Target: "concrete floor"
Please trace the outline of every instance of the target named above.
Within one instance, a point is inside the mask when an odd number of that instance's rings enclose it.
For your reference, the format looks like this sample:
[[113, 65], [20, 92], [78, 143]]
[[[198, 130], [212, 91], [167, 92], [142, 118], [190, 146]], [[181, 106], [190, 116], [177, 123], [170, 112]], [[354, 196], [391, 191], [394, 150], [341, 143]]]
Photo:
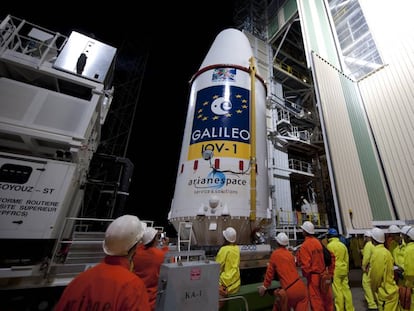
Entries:
[[367, 310], [367, 306], [365, 300], [363, 291], [362, 287], [351, 287], [351, 289], [353, 297], [353, 303], [355, 311], [362, 311]]
[[353, 297], [353, 302], [355, 310], [356, 311], [362, 311], [367, 310], [367, 307], [366, 302], [364, 297], [364, 293], [362, 287], [362, 270], [357, 268], [355, 269], [350, 270], [349, 279], [349, 284], [350, 284]]

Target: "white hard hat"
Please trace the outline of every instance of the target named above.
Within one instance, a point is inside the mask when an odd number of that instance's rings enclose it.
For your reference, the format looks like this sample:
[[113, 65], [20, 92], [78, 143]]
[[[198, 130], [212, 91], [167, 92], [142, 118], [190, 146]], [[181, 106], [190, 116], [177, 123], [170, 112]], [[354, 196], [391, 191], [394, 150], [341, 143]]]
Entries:
[[309, 234], [313, 234], [315, 233], [314, 228], [314, 227], [313, 223], [309, 221], [305, 221], [302, 225], [301, 228]]
[[108, 227], [105, 234], [105, 238], [103, 242], [103, 249], [105, 254], [113, 256], [126, 256], [131, 248], [142, 239], [146, 225], [146, 224], [140, 221], [138, 217], [131, 215], [124, 215], [115, 219]]
[[407, 234], [407, 233], [412, 227], [408, 225], [406, 225], [401, 228], [401, 233], [406, 234]]
[[372, 238], [379, 243], [384, 243], [385, 241], [385, 237], [384, 230], [376, 227], [372, 229]]
[[158, 232], [159, 231], [152, 227], [147, 227], [144, 232], [142, 239], [142, 243], [145, 245], [149, 243], [154, 239]]
[[289, 239], [288, 241], [288, 237], [285, 232], [281, 232], [277, 234], [276, 239], [277, 243], [284, 246], [288, 245]]
[[388, 233], [401, 233], [401, 232], [400, 228], [396, 225], [392, 224], [394, 225], [390, 225], [388, 228]]
[[236, 230], [232, 227], [228, 227], [223, 231], [223, 235], [226, 240], [231, 243], [234, 243], [236, 241], [236, 237], [237, 235]]
[[367, 230], [364, 232], [364, 236], [367, 237], [372, 237], [372, 233], [371, 230]]
[[414, 228], [412, 227], [410, 228], [409, 228], [406, 234], [410, 239], [414, 241]]

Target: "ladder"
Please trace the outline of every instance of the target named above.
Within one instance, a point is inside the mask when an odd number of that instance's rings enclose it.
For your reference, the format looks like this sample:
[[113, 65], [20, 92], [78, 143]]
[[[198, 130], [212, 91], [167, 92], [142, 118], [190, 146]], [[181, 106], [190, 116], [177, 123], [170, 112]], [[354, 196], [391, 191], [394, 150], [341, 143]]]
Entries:
[[177, 242], [178, 251], [180, 252], [182, 251], [189, 252], [191, 248], [192, 234], [192, 223], [190, 222], [181, 222], [179, 223], [178, 236], [178, 244]]
[[289, 244], [293, 244], [290, 242], [294, 241], [293, 245], [294, 244], [296, 244], [297, 238], [297, 230], [296, 226], [283, 226], [283, 231], [285, 232], [289, 239]]

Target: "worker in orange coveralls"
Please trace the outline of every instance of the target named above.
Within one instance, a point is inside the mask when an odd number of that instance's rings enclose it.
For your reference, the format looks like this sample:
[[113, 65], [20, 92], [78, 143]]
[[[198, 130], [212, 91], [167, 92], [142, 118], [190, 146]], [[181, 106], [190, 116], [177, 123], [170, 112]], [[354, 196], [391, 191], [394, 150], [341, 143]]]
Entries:
[[103, 245], [103, 249], [106, 255], [102, 262], [87, 270], [81, 273], [70, 282], [64, 290], [60, 299], [55, 307], [54, 311], [87, 311], [91, 310], [98, 311], [104, 310], [119, 311], [150, 311], [148, 296], [144, 282], [132, 272], [133, 258], [137, 244], [139, 243], [143, 235], [146, 225], [135, 216], [131, 215], [124, 215], [115, 219], [107, 228]]
[[142, 244], [137, 247], [134, 259], [134, 271], [144, 282], [147, 288], [151, 310], [155, 310], [156, 306], [159, 274], [161, 265], [164, 261], [165, 255], [169, 250], [167, 237], [163, 237], [162, 242], [163, 247], [158, 247], [159, 241], [159, 237], [158, 230], [152, 227], [147, 227], [142, 240]]
[[308, 311], [310, 307], [307, 288], [304, 282], [301, 278], [298, 272], [293, 254], [285, 247], [288, 245], [288, 237], [284, 232], [280, 232], [276, 237], [278, 248], [272, 252], [267, 268], [263, 285], [258, 288], [260, 297], [266, 293], [267, 288], [271, 285], [272, 280], [277, 276], [280, 282], [280, 285], [285, 292], [287, 299], [287, 309], [279, 308], [277, 303], [274, 304], [273, 311], [288, 311], [291, 307], [296, 311]]
[[[326, 294], [322, 294], [320, 290], [320, 274], [327, 268], [325, 268], [323, 251], [321, 241], [315, 237], [314, 225], [309, 221], [305, 221], [301, 227], [304, 235], [305, 239], [297, 254], [297, 261], [302, 271], [302, 275], [306, 277], [310, 303], [312, 311], [333, 311], [334, 309], [332, 288], [329, 288]], [[333, 275], [334, 264], [328, 268], [331, 275]], [[334, 261], [335, 259], [334, 254], [332, 256]]]

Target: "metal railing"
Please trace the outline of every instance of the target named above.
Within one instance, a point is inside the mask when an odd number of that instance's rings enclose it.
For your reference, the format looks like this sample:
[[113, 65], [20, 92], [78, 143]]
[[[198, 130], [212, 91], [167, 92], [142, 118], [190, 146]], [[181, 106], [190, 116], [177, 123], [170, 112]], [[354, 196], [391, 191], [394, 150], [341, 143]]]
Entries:
[[324, 227], [328, 225], [327, 214], [325, 213], [313, 212], [299, 213], [300, 216], [296, 213], [292, 211], [276, 211], [276, 224], [278, 227], [285, 226], [294, 226], [301, 225], [305, 221], [310, 221], [316, 225], [314, 226]]
[[0, 56], [7, 52], [14, 53], [20, 53], [30, 57], [30, 63], [34, 62], [38, 66], [45, 62], [53, 62], [66, 44], [68, 37], [31, 23], [19, 18], [9, 15], [0, 23]]
[[305, 172], [310, 174], [314, 173], [312, 171], [312, 164], [304, 161], [291, 158], [288, 161], [289, 168], [293, 170]]
[[243, 296], [232, 296], [228, 297], [224, 297], [219, 299], [220, 302], [223, 302], [231, 300], [242, 300], [244, 304], [245, 310], [247, 311], [249, 310], [248, 303], [247, 299]]
[[85, 267], [88, 267], [99, 262], [104, 256], [102, 245], [106, 228], [114, 219], [87, 218], [67, 217], [65, 220], [54, 247], [51, 259], [45, 272], [45, 276], [49, 277], [53, 268], [60, 265], [72, 265], [74, 271], [78, 271], [78, 267], [73, 266], [78, 265]]

